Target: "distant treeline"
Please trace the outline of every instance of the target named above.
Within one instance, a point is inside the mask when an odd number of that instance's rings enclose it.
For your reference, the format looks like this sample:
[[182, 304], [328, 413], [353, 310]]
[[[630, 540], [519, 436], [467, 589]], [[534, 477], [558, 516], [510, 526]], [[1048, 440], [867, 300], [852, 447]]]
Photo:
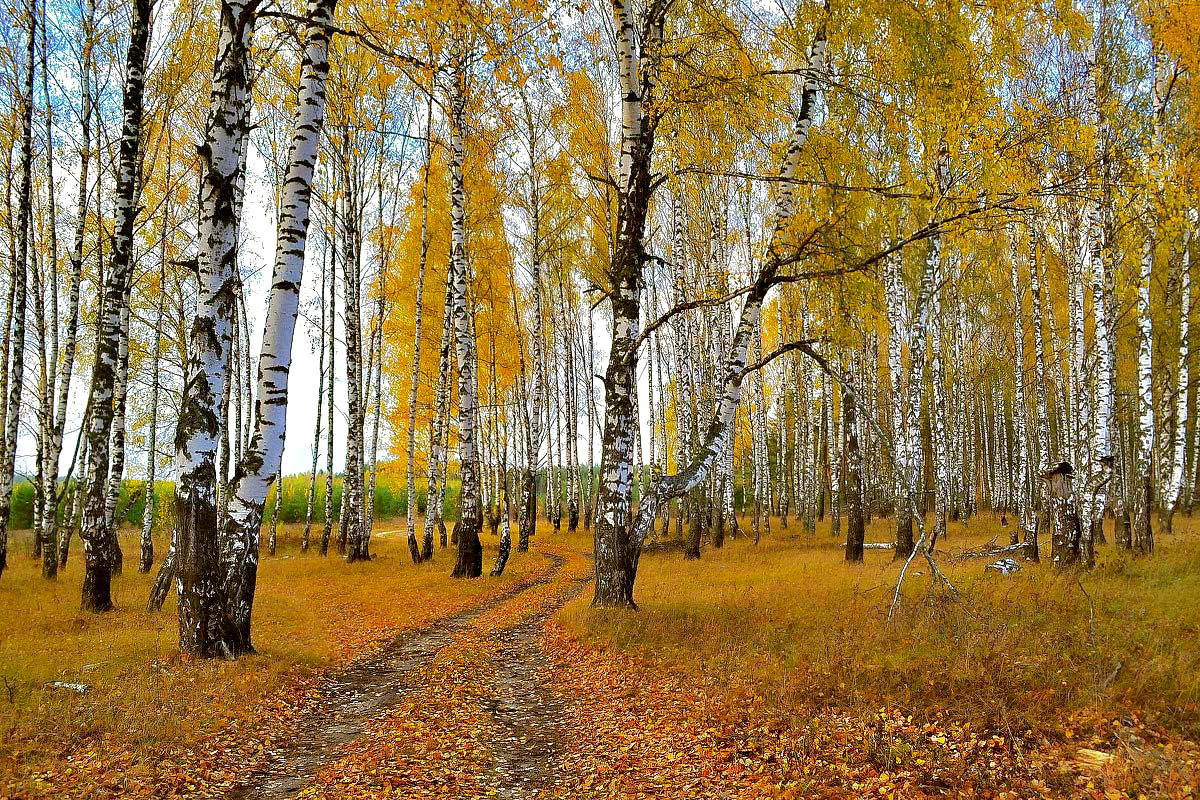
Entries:
[[[403, 479], [380, 472], [375, 493], [375, 518], [380, 519], [403, 517], [408, 513]], [[284, 476], [282, 502], [279, 519], [281, 523], [302, 523], [305, 516], [309, 475]], [[126, 480], [122, 486], [118, 507], [122, 524], [140, 525], [145, 505], [144, 481]], [[32, 527], [33, 485], [26, 480], [14, 486], [11, 528], [26, 529]], [[156, 503], [156, 530], [169, 524], [169, 517], [173, 513], [172, 498], [174, 482], [160, 481], [155, 483]], [[456, 520], [459, 485], [457, 477], [451, 476], [443, 509], [444, 520]], [[314, 501], [314, 520], [323, 521], [326, 482], [323, 476], [318, 476]], [[342, 494], [342, 477], [335, 476], [333, 495], [333, 512], [335, 519], [339, 513]], [[735, 506], [741, 511], [749, 500], [740, 485], [735, 488]], [[420, 486], [417, 490], [417, 512], [423, 516], [426, 508], [426, 490]], [[543, 470], [538, 483], [539, 507], [545, 502], [546, 476]], [[271, 488], [267, 501], [264, 519], [269, 521], [275, 497], [275, 487]], [[639, 500], [644, 477], [640, 471], [634, 486], [634, 500]], [[560, 490], [566, 494], [566, 470], [556, 469], [555, 473], [560, 479]], [[515, 505], [518, 499], [514, 473], [510, 500]], [[581, 467], [581, 480], [588, 480], [589, 468]], [[66, 515], [65, 506], [59, 514]]]
[[[391, 478], [380, 473], [375, 492], [375, 515], [378, 520], [407, 515], [406, 494], [403, 481]], [[281, 523], [303, 523], [306, 511], [309, 475], [294, 475], [283, 478], [283, 492], [279, 518]], [[140, 525], [145, 508], [144, 481], [127, 480], [122, 485], [118, 508], [122, 524]], [[14, 486], [11, 524], [12, 529], [26, 529], [32, 526], [33, 502], [33, 485], [26, 480]], [[156, 528], [170, 524], [169, 519], [173, 512], [172, 498], [174, 482], [161, 481], [155, 483], [156, 505]], [[458, 482], [452, 478], [447, 488], [444, 513], [445, 519], [454, 519], [458, 501]], [[314, 520], [323, 521], [326, 483], [323, 476], [318, 476], [314, 501]], [[338, 475], [334, 480], [333, 511], [335, 521], [340, 511], [342, 480]], [[417, 512], [424, 515], [426, 505], [426, 491], [420, 487], [417, 492]], [[272, 488], [267, 500], [265, 519], [269, 521], [275, 498], [275, 487]], [[69, 512], [64, 506], [60, 514]]]

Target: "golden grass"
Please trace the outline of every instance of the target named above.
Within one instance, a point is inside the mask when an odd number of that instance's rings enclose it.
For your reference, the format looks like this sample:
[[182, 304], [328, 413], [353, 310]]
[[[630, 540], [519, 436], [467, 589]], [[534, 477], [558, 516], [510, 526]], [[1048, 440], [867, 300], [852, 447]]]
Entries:
[[[700, 562], [687, 562], [678, 551], [648, 553], [642, 558], [636, 593], [640, 611], [615, 613], [591, 610], [583, 598], [563, 611], [563, 622], [574, 635], [636, 651], [657, 662], [724, 676], [736, 690], [762, 695], [772, 711], [789, 716], [822, 704], [867, 709], [888, 705], [925, 717], [937, 712], [1018, 732], [1028, 728], [1062, 734], [1066, 714], [1138, 714], [1170, 730], [1192, 736], [1200, 733], [1200, 520], [1179, 518], [1173, 535], [1159, 534], [1154, 556], [1136, 559], [1103, 544], [1094, 572], [1058, 571], [1044, 561], [1009, 577], [984, 573], [985, 560], [951, 563], [946, 554], [1009, 536], [994, 516], [980, 516], [965, 526], [953, 524], [938, 561], [963, 596], [956, 602], [932, 586], [925, 563], [914, 559], [897, 616], [889, 623], [885, 617], [899, 571], [890, 551], [867, 550], [865, 565], [845, 565], [841, 544], [831, 539], [828, 519], [813, 536], [778, 529], [756, 547], [743, 536], [720, 550], [706, 549]], [[887, 541], [891, 536], [891, 520], [877, 519], [868, 528], [867, 541]]]
[[[419, 627], [525, 583], [545, 566], [543, 560], [514, 554], [502, 579], [449, 580], [454, 551], [437, 549], [431, 562], [417, 566], [411, 563], [401, 521], [377, 523], [372, 562], [349, 565], [332, 553], [329, 558], [299, 553], [299, 525], [282, 528], [277, 557], [263, 556], [260, 566], [253, 635], [258, 654], [232, 662], [186, 660], [178, 654], [174, 592], [160, 614], [144, 611], [152, 576], [136, 572], [137, 532], [123, 532], [126, 573], [113, 581], [115, 611], [97, 616], [79, 610], [83, 552], [76, 541], [67, 571], [56, 581], [43, 581], [36, 563], [28, 557], [29, 535], [17, 534], [9, 549], [10, 564], [0, 581], [0, 785], [6, 773], [18, 781], [42, 768], [50, 769], [77, 750], [125, 752], [136, 762], [191, 746], [227, 726], [251, 723], [265, 697], [406, 629]], [[45, 686], [52, 681], [82, 682], [92, 688], [86, 695]], [[485, 533], [485, 576], [494, 555], [493, 539]], [[168, 543], [155, 541], [160, 558]]]

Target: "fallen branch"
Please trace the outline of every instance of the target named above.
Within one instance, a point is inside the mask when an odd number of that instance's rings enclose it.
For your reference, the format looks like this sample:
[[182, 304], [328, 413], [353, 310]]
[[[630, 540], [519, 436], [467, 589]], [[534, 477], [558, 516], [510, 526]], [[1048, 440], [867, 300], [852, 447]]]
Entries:
[[918, 553], [922, 554], [927, 562], [935, 579], [947, 587], [954, 598], [961, 597], [959, 592], [937, 565], [932, 555], [924, 545], [926, 537], [926, 527], [924, 523], [923, 515], [917, 512], [914, 493], [910, 492], [910, 507], [918, 524], [920, 535], [912, 551], [906, 560], [898, 578], [892, 601], [887, 616], [888, 622], [892, 619], [900, 601], [903, 582], [910, 565]]
[[52, 681], [44, 685], [45, 688], [58, 689], [66, 690], [80, 694], [86, 694], [91, 690], [91, 686], [83, 683], [59, 681]]
[[888, 611], [887, 620], [891, 620], [900, 601], [902, 586], [907, 572], [911, 563], [919, 551], [923, 551], [923, 547], [926, 533], [923, 518], [922, 516], [916, 516], [920, 532], [918, 540], [906, 560], [900, 572], [894, 592], [893, 598]]
[[864, 549], [878, 549], [880, 550], [895, 549], [895, 542], [879, 542], [877, 543], [865, 543], [862, 545]]
[[997, 546], [990, 544], [964, 551], [951, 557], [951, 562], [956, 562], [982, 558], [988, 558], [1021, 553], [1027, 549], [1027, 545], [1023, 543], [1018, 543], [1002, 546]]

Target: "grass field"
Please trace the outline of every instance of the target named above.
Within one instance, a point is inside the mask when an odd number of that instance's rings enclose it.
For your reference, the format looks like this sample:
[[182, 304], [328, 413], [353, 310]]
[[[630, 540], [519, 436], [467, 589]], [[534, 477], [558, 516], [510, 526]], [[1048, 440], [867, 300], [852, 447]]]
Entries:
[[[847, 565], [826, 520], [813, 535], [775, 527], [756, 547], [743, 536], [690, 562], [674, 547], [654, 548], [642, 557], [634, 612], [593, 611], [588, 590], [558, 614], [558, 624], [571, 640], [618, 660], [607, 673], [632, 681], [670, 675], [675, 686], [703, 687], [700, 694], [744, 715], [747, 729], [771, 731], [753, 756], [767, 758], [778, 740], [797, 752], [834, 753], [849, 770], [868, 762], [879, 786], [906, 764], [919, 777], [928, 747], [950, 749], [985, 741], [1010, 743], [1013, 774], [1040, 775], [1083, 748], [1127, 755], [1124, 777], [1103, 784], [1134, 796], [1187, 796], [1195, 781], [1200, 731], [1200, 520], [1177, 518], [1175, 534], [1159, 534], [1155, 555], [1138, 559], [1103, 545], [1093, 573], [1028, 564], [1013, 577], [984, 572], [985, 560], [955, 561], [956, 552], [991, 541], [1007, 542], [1008, 529], [986, 514], [952, 528], [938, 559], [959, 594], [934, 586], [923, 561], [914, 560], [894, 619], [886, 617], [899, 568], [888, 550], [867, 550], [865, 565]], [[531, 582], [545, 561], [515, 554], [501, 580], [450, 581], [451, 553], [439, 549], [430, 564], [411, 565], [400, 521], [377, 523], [373, 562], [355, 565], [298, 551], [299, 525], [283, 525], [277, 557], [262, 557], [254, 629], [256, 655], [233, 662], [193, 662], [178, 656], [173, 595], [160, 614], [143, 610], [151, 577], [128, 571], [113, 583], [117, 611], [99, 616], [79, 612], [80, 552], [57, 582], [43, 581], [28, 554], [28, 533], [15, 536], [0, 594], [0, 797], [51, 796], [67, 780], [77, 797], [152, 796], [164, 784], [194, 795], [233, 782], [273, 736], [286, 736], [286, 721], [306, 700], [322, 672], [397, 635]], [[543, 523], [534, 546], [563, 553], [591, 554], [591, 533], [555, 534]], [[828, 739], [813, 727], [836, 724], [841, 750], [802, 750]], [[1073, 794], [1078, 768], [1056, 783], [1041, 784], [1051, 797]], [[676, 710], [667, 691], [654, 698], [665, 707], [642, 710], [648, 721]], [[890, 520], [871, 523], [867, 541], [888, 541]], [[49, 685], [54, 681], [85, 684], [85, 694]], [[485, 532], [485, 569], [493, 557], [495, 540]], [[126, 553], [136, 552], [136, 532], [125, 531]]]
[[[575, 603], [564, 612], [563, 623], [577, 637], [630, 651], [665, 667], [727, 677], [731, 693], [758, 696], [773, 714], [797, 719], [820, 707], [836, 706], [868, 713], [885, 705], [924, 720], [938, 715], [995, 729], [1070, 737], [1077, 719], [1132, 717], [1172, 734], [1200, 738], [1200, 520], [1179, 518], [1174, 535], [1158, 535], [1155, 555], [1139, 559], [1100, 545], [1094, 572], [1058, 571], [1045, 560], [1009, 577], [984, 572], [984, 560], [952, 561], [953, 553], [992, 540], [1008, 543], [1008, 531], [991, 515], [974, 518], [968, 526], [953, 524], [938, 561], [962, 596], [956, 600], [931, 583], [925, 563], [914, 560], [895, 619], [885, 618], [899, 570], [890, 550], [867, 550], [865, 565], [845, 565], [841, 542], [832, 540], [827, 519], [812, 536], [778, 529], [756, 547], [744, 536], [720, 550], [707, 549], [699, 562], [685, 561], [677, 550], [656, 551], [643, 556], [635, 595], [640, 611], [614, 614]], [[867, 541], [889, 541], [891, 520], [877, 519], [868, 527]]]

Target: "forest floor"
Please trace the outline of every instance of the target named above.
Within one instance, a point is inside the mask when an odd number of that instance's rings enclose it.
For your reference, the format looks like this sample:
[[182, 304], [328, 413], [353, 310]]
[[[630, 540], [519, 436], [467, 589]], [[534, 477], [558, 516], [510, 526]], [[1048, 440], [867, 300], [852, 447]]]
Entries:
[[[1183, 517], [1151, 558], [1132, 559], [1104, 545], [1091, 575], [1032, 564], [1011, 577], [984, 573], [985, 560], [954, 560], [956, 553], [1008, 535], [995, 518], [954, 526], [938, 557], [959, 595], [934, 588], [921, 562], [914, 562], [895, 618], [886, 615], [899, 567], [885, 550], [868, 550], [866, 565], [845, 566], [826, 519], [812, 534], [779, 526], [756, 547], [743, 536], [691, 563], [671, 546], [652, 549], [641, 561], [635, 613], [590, 610], [591, 536], [540, 529], [531, 554], [514, 554], [503, 579], [449, 581], [450, 552], [439, 550], [431, 564], [409, 564], [401, 523], [379, 523], [373, 562], [356, 566], [297, 552], [295, 529], [285, 531], [277, 557], [263, 557], [255, 626], [257, 654], [233, 663], [195, 663], [174, 654], [174, 603], [155, 615], [142, 610], [150, 578], [131, 571], [116, 581], [118, 611], [98, 618], [78, 612], [79, 563], [55, 583], [42, 582], [17, 536], [0, 590], [0, 797], [400, 798], [1065, 797], [1193, 797], [1200, 785], [1200, 525]], [[888, 520], [868, 528], [869, 542], [889, 539]], [[86, 684], [86, 694], [53, 686], [52, 681]], [[485, 534], [485, 571], [494, 555], [493, 540]]]

